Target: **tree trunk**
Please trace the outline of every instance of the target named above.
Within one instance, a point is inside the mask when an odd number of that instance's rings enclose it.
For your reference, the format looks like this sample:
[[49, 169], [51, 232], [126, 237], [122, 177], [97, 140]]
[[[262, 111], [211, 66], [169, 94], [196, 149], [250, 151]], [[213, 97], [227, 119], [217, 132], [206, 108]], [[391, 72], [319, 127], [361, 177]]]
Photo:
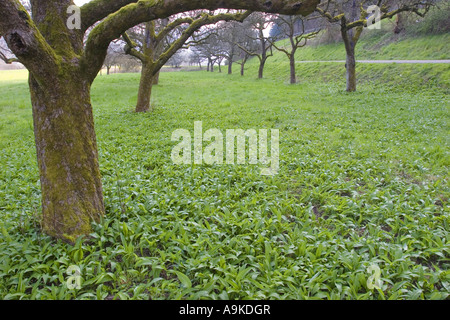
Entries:
[[107, 75], [110, 75], [110, 72], [111, 66], [107, 66]]
[[232, 68], [233, 62], [231, 58], [228, 62], [228, 74], [232, 74]]
[[150, 63], [143, 63], [141, 73], [140, 83], [138, 95], [138, 99], [135, 111], [138, 112], [147, 112], [151, 110], [151, 97], [152, 89], [154, 81], [153, 71], [153, 65]]
[[289, 58], [290, 60], [290, 82], [291, 84], [295, 84], [296, 82], [296, 73], [295, 58], [295, 54], [291, 54]]
[[[347, 30], [345, 25], [341, 25], [341, 34], [344, 42], [346, 53], [346, 77], [347, 89], [346, 87], [347, 92], [356, 92], [356, 66], [355, 49], [359, 36], [360, 35], [356, 36], [353, 29]], [[357, 9], [357, 4], [355, 0], [353, 0], [352, 9], [352, 19], [356, 19], [358, 10]]]
[[264, 69], [266, 61], [266, 59], [262, 59], [260, 62], [258, 73], [258, 78], [261, 79], [263, 78]]
[[356, 68], [355, 47], [355, 43], [352, 39], [353, 35], [351, 30], [347, 31], [341, 30], [345, 46], [346, 52], [346, 77], [347, 89], [346, 87], [347, 92], [356, 92]]
[[158, 72], [153, 78], [153, 85], [157, 85], [159, 84], [160, 72], [159, 70]]
[[241, 76], [244, 76], [245, 70], [245, 65], [247, 61], [248, 57], [246, 56], [244, 56], [241, 63], [241, 68], [240, 72]]
[[356, 90], [356, 66], [355, 51], [353, 47], [353, 51], [347, 52], [346, 57], [346, 75], [347, 89], [345, 89], [349, 92], [355, 92]]
[[92, 108], [90, 98], [90, 84], [83, 80], [75, 72], [65, 76], [59, 76], [44, 88], [30, 75], [29, 83], [31, 96], [37, 157], [39, 169], [42, 195], [42, 221], [43, 231], [51, 236], [73, 243], [78, 236], [90, 234], [92, 221], [98, 222], [105, 212], [103, 200], [101, 179], [98, 161], [98, 155]]

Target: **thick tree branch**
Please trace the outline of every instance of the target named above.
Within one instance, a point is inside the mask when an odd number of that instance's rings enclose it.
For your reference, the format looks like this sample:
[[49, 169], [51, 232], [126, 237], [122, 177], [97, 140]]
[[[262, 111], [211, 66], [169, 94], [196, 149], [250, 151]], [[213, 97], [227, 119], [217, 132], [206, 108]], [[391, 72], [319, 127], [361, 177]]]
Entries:
[[145, 63], [147, 61], [147, 57], [142, 53], [138, 50], [134, 49], [137, 47], [137, 44], [131, 39], [127, 33], [124, 33], [122, 36], [123, 40], [126, 42], [125, 53], [135, 57], [141, 61], [143, 63]]
[[165, 27], [164, 27], [162, 31], [158, 33], [159, 34], [155, 36], [155, 41], [160, 42], [167, 37], [169, 33], [176, 29], [178, 27], [184, 24], [189, 24], [195, 21], [195, 18], [189, 17], [183, 17], [185, 18], [180, 18], [175, 20], [169, 24]]
[[86, 30], [97, 22], [105, 18], [109, 15], [117, 11], [123, 7], [129, 4], [138, 2], [138, 0], [113, 0], [115, 1], [107, 0], [94, 0], [87, 3], [81, 7], [82, 27], [82, 31], [85, 32]]

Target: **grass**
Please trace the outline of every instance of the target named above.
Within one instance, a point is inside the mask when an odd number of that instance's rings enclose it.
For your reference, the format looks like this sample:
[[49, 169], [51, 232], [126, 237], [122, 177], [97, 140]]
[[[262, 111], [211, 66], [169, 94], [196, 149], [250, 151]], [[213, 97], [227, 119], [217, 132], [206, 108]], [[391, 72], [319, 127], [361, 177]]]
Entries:
[[[255, 80], [255, 65], [249, 64], [248, 77], [202, 72], [163, 73], [153, 96], [155, 113], [137, 114], [132, 112], [138, 85], [138, 74], [122, 74], [99, 77], [94, 84], [92, 93], [107, 214], [102, 223], [94, 225], [92, 237], [73, 246], [51, 239], [39, 231], [40, 192], [26, 79], [11, 82], [8, 77], [18, 77], [14, 72], [0, 74], [0, 165], [0, 299], [11, 299], [448, 299], [450, 290], [449, 182], [448, 123], [448, 91], [433, 81], [424, 86], [420, 75], [406, 91], [398, 76], [395, 84], [385, 73], [376, 73], [378, 85], [364, 80], [355, 94], [347, 94], [338, 77], [324, 82], [317, 74], [319, 68], [315, 65], [299, 68], [303, 81], [292, 87], [279, 80], [283, 65], [271, 65], [269, 60], [267, 79]], [[202, 120], [204, 128], [280, 129], [280, 173], [273, 177], [261, 177], [258, 167], [250, 165], [198, 166], [175, 166], [171, 160], [171, 133], [180, 127], [192, 131], [194, 122]], [[81, 267], [82, 289], [70, 291], [65, 284], [68, 278], [67, 269], [71, 264]], [[380, 266], [382, 284], [380, 289], [368, 289], [371, 265]], [[422, 74], [442, 74], [436, 66]]]
[[[417, 36], [413, 37], [406, 35], [396, 35], [386, 30], [375, 30], [373, 31], [366, 31], [365, 35], [356, 46], [356, 58], [359, 60], [433, 60], [450, 59], [450, 33], [435, 35]], [[300, 49], [297, 53], [297, 60], [312, 61], [345, 60], [345, 50], [343, 42], [318, 45], [311, 45]]]

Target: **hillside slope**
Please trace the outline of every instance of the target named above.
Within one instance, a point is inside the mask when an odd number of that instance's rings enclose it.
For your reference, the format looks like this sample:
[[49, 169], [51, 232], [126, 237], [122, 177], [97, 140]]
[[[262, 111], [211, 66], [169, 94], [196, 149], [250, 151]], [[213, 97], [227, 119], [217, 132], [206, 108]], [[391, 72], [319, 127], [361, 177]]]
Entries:
[[[433, 35], [416, 37], [395, 35], [391, 34], [377, 35], [363, 38], [356, 48], [357, 60], [431, 60], [450, 59], [450, 34]], [[429, 86], [450, 89], [450, 64], [444, 64], [435, 65], [429, 64], [416, 64], [412, 65], [400, 64], [360, 64], [357, 67], [358, 82], [374, 84], [381, 81], [392, 85], [405, 87], [413, 89], [419, 86]], [[321, 62], [301, 63], [301, 61], [318, 61], [345, 60], [345, 50], [342, 43], [312, 45], [299, 49], [296, 55], [297, 65], [296, 73], [299, 83], [314, 81], [345, 83], [345, 65], [341, 63], [325, 63]], [[268, 60], [264, 74], [265, 78], [288, 82], [289, 78], [289, 62], [285, 54], [274, 50], [274, 55]], [[246, 69], [246, 76], [257, 76], [258, 59], [251, 59], [248, 63]]]

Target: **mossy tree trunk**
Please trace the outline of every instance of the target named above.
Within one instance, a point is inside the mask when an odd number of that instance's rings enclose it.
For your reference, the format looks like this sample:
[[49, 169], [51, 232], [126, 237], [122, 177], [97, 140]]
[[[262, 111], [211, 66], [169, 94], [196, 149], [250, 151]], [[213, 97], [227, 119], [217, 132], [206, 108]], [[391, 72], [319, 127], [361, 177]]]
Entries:
[[355, 92], [357, 88], [356, 70], [356, 66], [355, 47], [356, 44], [351, 38], [348, 34], [348, 31], [343, 31], [343, 36], [346, 52], [346, 92]]
[[138, 99], [135, 111], [138, 112], [148, 112], [152, 110], [151, 103], [151, 95], [156, 75], [154, 75], [154, 65], [152, 62], [148, 62], [142, 64], [141, 76], [138, 94]]
[[47, 234], [73, 243], [79, 236], [89, 234], [92, 220], [98, 222], [105, 211], [103, 201], [101, 177], [99, 168], [97, 147], [92, 108], [90, 98], [90, 84], [73, 73], [63, 73], [57, 80], [46, 84], [38, 83], [34, 77], [30, 76], [29, 83], [31, 95], [35, 138], [42, 194], [42, 223], [43, 229]]

